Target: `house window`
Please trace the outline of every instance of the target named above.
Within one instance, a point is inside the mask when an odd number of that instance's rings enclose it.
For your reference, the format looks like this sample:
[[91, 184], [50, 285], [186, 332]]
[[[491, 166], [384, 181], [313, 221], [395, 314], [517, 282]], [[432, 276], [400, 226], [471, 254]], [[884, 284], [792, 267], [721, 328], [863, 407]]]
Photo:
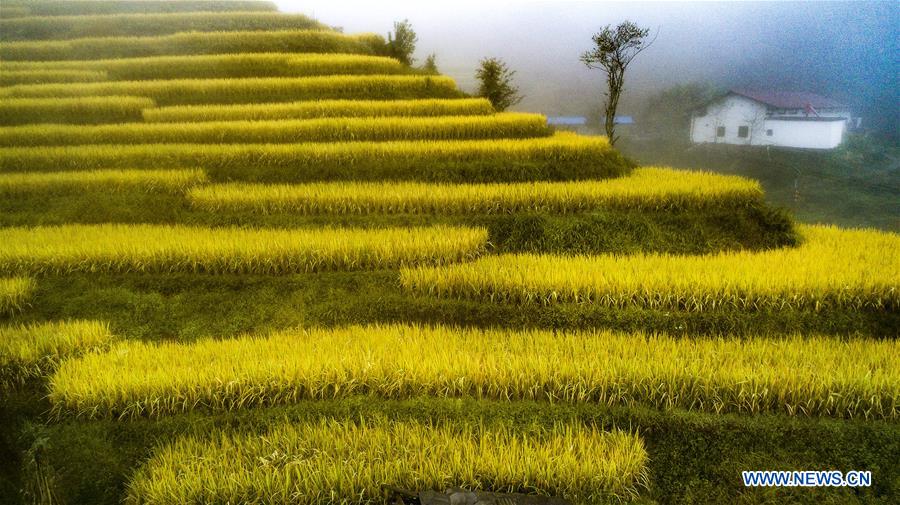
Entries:
[[725, 127], [723, 126], [718, 126], [716, 129], [716, 136], [719, 137], [724, 137], [725, 135]]
[[747, 138], [749, 134], [749, 130], [748, 126], [739, 126], [738, 131], [738, 137], [741, 138]]
[[766, 136], [773, 136], [773, 130], [771, 129], [767, 129], [766, 132]]

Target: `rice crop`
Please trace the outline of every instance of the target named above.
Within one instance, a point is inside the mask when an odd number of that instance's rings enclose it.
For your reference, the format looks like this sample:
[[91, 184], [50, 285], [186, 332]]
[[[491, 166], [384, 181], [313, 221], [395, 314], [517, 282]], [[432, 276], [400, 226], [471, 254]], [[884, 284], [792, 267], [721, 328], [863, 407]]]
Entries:
[[572, 213], [593, 211], [608, 208], [641, 209], [668, 209], [748, 206], [759, 203], [763, 194], [758, 182], [740, 177], [654, 167], [636, 168], [628, 177], [596, 181], [459, 184], [435, 184], [411, 182], [348, 182], [275, 185], [233, 183], [194, 187], [187, 193], [193, 207], [209, 212], [230, 211], [262, 213], [327, 214], [500, 214], [522, 212]]
[[106, 73], [101, 71], [66, 69], [59, 70], [55, 69], [49, 70], [10, 70], [4, 69], [0, 74], [0, 86], [8, 86], [26, 84], [64, 83], [79, 82], [96, 82], [106, 80]]
[[16, 277], [6, 278], [0, 277], [0, 315], [8, 315], [23, 309], [33, 293], [35, 286], [34, 281], [28, 278], [20, 277]]
[[0, 7], [0, 18], [7, 18], [22, 17], [31, 15], [31, 11], [27, 7], [18, 5], [8, 5], [5, 1]]
[[137, 190], [155, 193], [184, 193], [191, 187], [207, 182], [206, 174], [202, 170], [192, 169], [182, 170], [101, 170], [77, 172], [20, 173], [0, 174], [0, 195], [5, 197], [29, 194], [48, 194], [102, 192], [119, 192]]
[[701, 256], [681, 256], [658, 254], [579, 256], [547, 256], [526, 254], [491, 256], [469, 264], [437, 269], [406, 269], [401, 272], [401, 284], [409, 290], [444, 297], [470, 298], [493, 302], [552, 304], [566, 302], [618, 308], [632, 306], [656, 309], [672, 309], [698, 312], [719, 309], [760, 310], [807, 310], [824, 311], [834, 308], [861, 310], [896, 310], [900, 305], [900, 235], [872, 230], [845, 230], [830, 226], [801, 226], [802, 246], [760, 252], [733, 251]]
[[102, 72], [106, 80], [148, 80], [265, 77], [295, 77], [329, 75], [353, 75], [398, 74], [410, 72], [397, 60], [389, 57], [353, 54], [247, 53], [237, 54], [186, 56], [159, 56], [117, 59], [34, 62], [4, 62], [4, 73], [23, 72], [59, 72], [63, 71]]
[[0, 385], [9, 386], [23, 383], [28, 379], [44, 377], [58, 366], [62, 359], [80, 354], [92, 350], [98, 350], [107, 346], [114, 338], [106, 324], [94, 321], [81, 321], [53, 322], [15, 326], [0, 326]]
[[231, 339], [203, 339], [191, 343], [127, 341], [106, 353], [89, 355], [64, 363], [52, 377], [49, 397], [56, 415], [89, 418], [157, 417], [191, 411], [221, 411], [363, 395], [392, 399], [423, 397], [469, 397], [507, 401], [527, 400], [680, 409], [718, 413], [730, 412], [747, 413], [773, 412], [797, 416], [892, 419], [900, 418], [900, 342], [894, 340], [852, 339], [818, 336], [692, 338], [602, 330], [569, 332], [496, 330], [434, 326], [387, 325], [297, 329]]
[[14, 125], [47, 123], [88, 124], [117, 123], [140, 121], [142, 117], [142, 110], [154, 106], [155, 102], [150, 98], [129, 96], [105, 96], [101, 97], [7, 99], [0, 100], [0, 125]]
[[[56, 16], [79, 15], [158, 13], [193, 12], [216, 12], [235, 11], [242, 12], [265, 11], [277, 11], [274, 3], [266, 1], [256, 1], [228, 0], [224, 1], [206, 0], [41, 0], [39, 1], [8, 2], [20, 10], [16, 17], [23, 15], [40, 16]], [[8, 10], [4, 4], [3, 11]]]
[[145, 122], [201, 122], [218, 121], [312, 119], [331, 117], [372, 117], [393, 116], [400, 117], [470, 115], [489, 115], [495, 112], [489, 100], [481, 98], [459, 98], [455, 99], [380, 100], [325, 100], [278, 103], [227, 105], [172, 106], [147, 109], [143, 112]]
[[450, 140], [547, 137], [552, 133], [543, 114], [503, 113], [489, 116], [456, 116], [419, 118], [397, 117], [362, 118], [329, 118], [306, 120], [206, 122], [200, 123], [141, 123], [93, 126], [69, 125], [37, 125], [0, 128], [0, 146], [56, 146], [60, 145], [193, 143], [198, 144], [276, 143], [417, 140]]
[[327, 53], [384, 54], [385, 41], [381, 36], [370, 34], [348, 35], [336, 32], [317, 30], [286, 30], [276, 31], [191, 32], [151, 37], [124, 36], [120, 37], [98, 37], [57, 41], [16, 42], [0, 43], [0, 59], [5, 63], [11, 61], [36, 61], [81, 60], [142, 57], [146, 56], [292, 52], [301, 53]]
[[210, 228], [182, 226], [110, 225], [73, 225], [0, 229], [0, 272], [29, 272], [37, 274], [63, 274], [71, 272], [174, 272], [280, 274], [338, 270], [356, 270], [390, 268], [419, 263], [440, 263], [470, 259], [484, 251], [488, 231], [481, 229], [441, 226], [422, 228], [348, 229], [331, 228], [286, 230], [276, 229]]
[[367, 75], [363, 76], [329, 76], [289, 78], [195, 79], [139, 81], [120, 81], [89, 83], [63, 84], [21, 85], [0, 88], [0, 98], [61, 98], [118, 95], [141, 96], [153, 99], [160, 105], [225, 104], [272, 102], [297, 100], [340, 99], [364, 98], [369, 99], [447, 98], [460, 96], [455, 83], [450, 77], [407, 75]]
[[302, 14], [290, 14], [275, 12], [184, 12], [172, 13], [53, 16], [34, 16], [0, 19], [0, 41], [22, 41], [73, 39], [90, 37], [151, 36], [188, 32], [253, 31], [326, 29], [327, 27]]
[[139, 169], [193, 166], [205, 169], [213, 180], [288, 182], [335, 180], [372, 180], [481, 181], [565, 180], [616, 177], [626, 173], [631, 169], [604, 137], [588, 137], [559, 133], [547, 138], [444, 141], [415, 141], [277, 144], [243, 144], [221, 145], [173, 144], [73, 146], [0, 148], [0, 172], [85, 170], [124, 167]]
[[595, 504], [634, 498], [647, 481], [647, 453], [639, 436], [620, 431], [605, 432], [578, 424], [557, 424], [553, 428], [521, 430], [499, 425], [456, 425], [444, 422], [432, 424], [378, 417], [357, 422], [331, 419], [276, 424], [263, 433], [219, 433], [208, 436], [184, 436], [158, 448], [146, 464], [139, 469], [129, 484], [126, 504], [244, 503], [249, 504], [319, 504], [330, 503], [385, 504], [383, 485], [422, 491], [455, 487], [498, 492], [522, 492], [563, 497], [574, 505]]

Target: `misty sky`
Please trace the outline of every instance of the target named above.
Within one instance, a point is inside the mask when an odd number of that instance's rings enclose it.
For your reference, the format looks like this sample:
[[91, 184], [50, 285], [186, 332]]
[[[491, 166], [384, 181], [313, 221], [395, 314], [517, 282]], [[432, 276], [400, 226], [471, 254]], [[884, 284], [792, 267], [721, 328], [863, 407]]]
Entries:
[[836, 3], [813, 2], [767, 3], [731, 2], [727, 3], [520, 1], [360, 1], [274, 0], [283, 12], [303, 12], [327, 24], [344, 28], [347, 33], [366, 32], [387, 33], [395, 20], [409, 19], [420, 38], [416, 55], [420, 60], [434, 51], [440, 71], [455, 78], [463, 90], [475, 90], [474, 71], [480, 57], [499, 56], [518, 72], [517, 81], [526, 97], [518, 109], [555, 114], [583, 114], [602, 99], [603, 74], [586, 69], [577, 59], [590, 45], [590, 35], [605, 25], [628, 19], [659, 32], [655, 44], [635, 60], [626, 77], [626, 96], [620, 113], [635, 113], [646, 93], [677, 83], [705, 80], [724, 87], [747, 87], [818, 92], [840, 98], [861, 109], [877, 101], [893, 105], [892, 113], [897, 114], [898, 36], [900, 1]]

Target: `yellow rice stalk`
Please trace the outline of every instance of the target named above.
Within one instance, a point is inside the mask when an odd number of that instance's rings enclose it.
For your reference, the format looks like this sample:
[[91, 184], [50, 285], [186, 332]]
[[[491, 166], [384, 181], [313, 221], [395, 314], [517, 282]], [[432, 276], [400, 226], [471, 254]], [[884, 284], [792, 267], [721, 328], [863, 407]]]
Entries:
[[105, 96], [103, 97], [46, 98], [6, 99], [0, 100], [0, 125], [11, 125], [53, 123], [84, 124], [119, 123], [138, 121], [142, 120], [142, 110], [156, 105], [152, 99], [141, 97], [117, 96]]
[[71, 272], [183, 272], [281, 274], [330, 270], [356, 270], [390, 268], [421, 263], [437, 264], [470, 259], [484, 251], [487, 239], [487, 230], [444, 226], [420, 228], [356, 229], [305, 229], [293, 230], [189, 227], [183, 226], [118, 225], [67, 225], [50, 227], [0, 229], [0, 272], [31, 272], [39, 274], [63, 274]]
[[54, 370], [63, 358], [106, 347], [114, 338], [106, 324], [93, 321], [66, 321], [17, 326], [0, 326], [0, 385], [8, 386], [22, 383], [28, 379], [42, 377]]
[[138, 80], [204, 78], [274, 77], [293, 77], [327, 75], [338, 75], [397, 74], [406, 73], [410, 70], [394, 58], [378, 56], [351, 54], [255, 53], [241, 53], [237, 54], [170, 56], [93, 60], [5, 62], [3, 75], [16, 72], [98, 72], [109, 80]]
[[330, 419], [273, 425], [266, 433], [229, 434], [220, 432], [211, 436], [184, 436], [157, 449], [145, 466], [139, 469], [129, 485], [126, 503], [171, 505], [201, 503], [285, 504], [297, 505], [331, 503], [384, 504], [384, 485], [421, 490], [455, 487], [500, 492], [523, 492], [564, 497], [575, 505], [585, 505], [634, 498], [647, 481], [647, 455], [640, 437], [622, 431], [602, 432], [591, 426], [557, 424], [553, 428], [519, 431], [502, 425], [428, 424], [379, 417], [357, 423]]
[[62, 98], [118, 95], [141, 96], [154, 99], [158, 105], [222, 104], [280, 102], [295, 100], [344, 99], [364, 98], [369, 99], [449, 98], [460, 96], [454, 80], [444, 76], [398, 75], [339, 75], [333, 76], [301, 77], [297, 78], [275, 77], [228, 79], [192, 79], [100, 82], [89, 83], [21, 85], [0, 88], [0, 98]]
[[[107, 80], [107, 73], [100, 71], [69, 69], [27, 70], [12, 70], [5, 68], [0, 74], [0, 86], [7, 86], [25, 84], [37, 84], [56, 83], [79, 82], [95, 82]], [[8, 66], [4, 62], [4, 67]]]
[[0, 59], [5, 63], [11, 61], [45, 61], [126, 58], [147, 56], [285, 52], [308, 53], [338, 53], [371, 54], [386, 47], [383, 37], [372, 34], [347, 35], [331, 31], [313, 30], [281, 30], [269, 31], [187, 32], [161, 36], [139, 37], [134, 35], [117, 37], [106, 36], [54, 41], [20, 42], [0, 43]]
[[34, 281], [28, 278], [20, 277], [4, 278], [0, 277], [0, 315], [7, 315], [19, 311], [23, 309], [35, 288]]
[[74, 125], [32, 125], [0, 128], [0, 146], [38, 146], [108, 144], [131, 144], [193, 143], [202, 144], [266, 143], [415, 140], [431, 139], [442, 140], [497, 138], [523, 138], [546, 137], [552, 133], [543, 114], [503, 113], [489, 116], [454, 116], [419, 118], [386, 117], [374, 118], [329, 118], [305, 120], [263, 121], [227, 121], [223, 122], [132, 124], [88, 126]]
[[184, 193], [190, 188], [208, 182], [206, 175], [202, 170], [188, 169], [186, 170], [99, 170], [79, 172], [17, 173], [0, 174], [0, 196], [9, 196], [26, 194], [45, 193], [49, 194], [79, 192], [119, 192], [137, 189], [148, 192]]
[[424, 396], [595, 403], [612, 406], [644, 405], [662, 409], [676, 408], [707, 412], [780, 413], [790, 415], [853, 418], [897, 419], [900, 415], [900, 346], [896, 340], [850, 339], [814, 336], [697, 339], [605, 331], [558, 332], [468, 329], [441, 327], [389, 325], [379, 326], [287, 330], [264, 336], [247, 336], [228, 340], [205, 339], [190, 343], [163, 343], [125, 342], [103, 354], [94, 354], [64, 363], [51, 379], [50, 399], [56, 414], [83, 417], [154, 417], [196, 410], [218, 411], [363, 395], [399, 400]]
[[561, 302], [584, 303], [616, 308], [635, 306], [646, 308], [703, 311], [718, 309], [758, 310], [810, 309], [818, 311], [833, 308], [896, 310], [900, 302], [900, 235], [872, 230], [846, 230], [831, 226], [801, 226], [803, 242], [799, 247], [758, 252], [732, 251], [700, 256], [678, 256], [659, 254], [580, 256], [548, 256], [526, 254], [491, 256], [472, 263], [444, 268], [404, 269], [401, 273], [401, 284], [410, 291], [448, 297], [461, 297], [496, 302], [553, 304]]
[[607, 208], [648, 209], [699, 208], [748, 205], [760, 202], [763, 194], [758, 182], [740, 177], [656, 167], [641, 167], [625, 177], [595, 181], [469, 184], [451, 184], [404, 182], [345, 182], [286, 185], [245, 184], [239, 183], [218, 184], [192, 188], [187, 194], [193, 207], [209, 212], [232, 211], [261, 213], [330, 214], [498, 214], [530, 211], [557, 213], [586, 212]]

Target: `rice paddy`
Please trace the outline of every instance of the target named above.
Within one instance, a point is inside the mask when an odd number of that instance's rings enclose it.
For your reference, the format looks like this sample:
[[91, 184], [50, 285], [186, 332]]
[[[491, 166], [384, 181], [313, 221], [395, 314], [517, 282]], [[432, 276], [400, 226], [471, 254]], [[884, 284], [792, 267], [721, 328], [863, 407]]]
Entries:
[[305, 120], [261, 121], [235, 121], [192, 123], [140, 123], [94, 126], [66, 125], [35, 125], [0, 128], [0, 146], [40, 146], [114, 144], [136, 145], [143, 144], [192, 143], [196, 144], [277, 143], [410, 140], [505, 139], [546, 137], [552, 134], [545, 117], [539, 114], [503, 113], [489, 116], [459, 116], [416, 118], [383, 117], [379, 118], [332, 118]]
[[0, 125], [10, 126], [15, 125], [48, 123], [71, 124], [92, 124], [133, 122], [142, 120], [142, 110], [155, 106], [155, 102], [149, 98], [125, 96], [104, 96], [102, 97], [42, 98], [8, 99], [0, 100]]
[[158, 105], [221, 104], [276, 102], [299, 100], [370, 98], [390, 99], [427, 98], [447, 98], [459, 96], [455, 83], [451, 78], [440, 76], [371, 75], [367, 76], [331, 76], [288, 78], [198, 79], [138, 81], [123, 81], [88, 83], [25, 85], [0, 87], [0, 98], [63, 98], [119, 95], [142, 96], [153, 99]]
[[802, 226], [803, 243], [800, 247], [758, 252], [741, 251], [702, 256], [675, 256], [652, 254], [585, 256], [502, 255], [486, 257], [473, 263], [438, 269], [406, 269], [401, 272], [401, 283], [409, 290], [438, 296], [472, 298], [488, 302], [531, 303], [580, 303], [617, 308], [636, 306], [647, 308], [704, 311], [719, 309], [755, 310], [766, 309], [782, 310], [805, 309], [824, 311], [834, 308], [848, 308], [862, 310], [896, 310], [900, 305], [900, 235], [871, 230], [845, 230], [829, 226]]
[[345, 117], [420, 117], [465, 115], [469, 116], [494, 114], [494, 109], [488, 100], [481, 98], [459, 98], [455, 99], [383, 100], [325, 100], [259, 104], [179, 106], [160, 107], [144, 109], [144, 122], [153, 123], [209, 122], [216, 121], [255, 121], [328, 118]]
[[242, 184], [238, 183], [208, 185], [191, 189], [188, 196], [193, 207], [210, 212], [243, 211], [263, 214], [280, 213], [309, 214], [499, 214], [523, 212], [544, 212], [558, 214], [592, 211], [607, 208], [646, 209], [700, 209], [714, 207], [739, 207], [758, 203], [762, 197], [762, 191], [757, 182], [738, 177], [653, 167], [641, 167], [624, 177], [599, 181], [468, 184], [436, 184], [409, 182], [379, 183], [346, 182], [285, 185]]
[[14, 173], [0, 174], [0, 196], [10, 197], [32, 194], [55, 194], [85, 192], [118, 192], [136, 190], [152, 193], [156, 192], [169, 193], [185, 193], [189, 188], [207, 182], [206, 174], [201, 170], [177, 170], [100, 170], [80, 172]]
[[78, 82], [96, 82], [106, 80], [107, 74], [102, 71], [80, 70], [64, 70], [55, 69], [51, 70], [4, 70], [0, 75], [0, 86], [8, 86], [26, 84], [65, 83]]
[[486, 246], [487, 232], [482, 229], [439, 226], [427, 228], [351, 229], [334, 228], [293, 230], [225, 228], [204, 228], [183, 226], [116, 225], [68, 225], [56, 227], [0, 228], [0, 272], [44, 274], [64, 274], [74, 272], [170, 272], [284, 274], [333, 270], [355, 270], [389, 268], [418, 263], [440, 263], [470, 259], [481, 253]]
[[[267, 1], [245, 0], [120, 0], [42, 0], [38, 1], [24, 0], [9, 0], [3, 4], [9, 4], [21, 10], [21, 14], [16, 15], [49, 16], [144, 13], [203, 12], [236, 11], [240, 12], [263, 11], [277, 11], [277, 7], [272, 3]], [[4, 5], [4, 13], [9, 8]]]
[[280, 424], [261, 434], [223, 434], [211, 437], [186, 436], [158, 449], [130, 483], [126, 503], [139, 504], [238, 503], [257, 504], [384, 503], [383, 485], [412, 489], [443, 489], [455, 486], [496, 491], [519, 491], [563, 497], [578, 505], [632, 498], [645, 485], [647, 454], [639, 437], [622, 431], [602, 432], [590, 427], [562, 426], [522, 434], [502, 426], [427, 425], [413, 421], [398, 421], [381, 418], [357, 423], [327, 419], [299, 424]]
[[777, 412], [789, 415], [894, 419], [900, 417], [900, 344], [891, 340], [882, 341], [809, 336], [692, 339], [601, 331], [570, 332], [486, 330], [394, 325], [385, 326], [287, 330], [269, 335], [222, 340], [202, 340], [192, 344], [126, 342], [104, 354], [94, 354], [65, 363], [51, 379], [50, 399], [57, 412], [86, 417], [153, 417], [200, 409], [218, 411], [293, 403], [304, 400], [348, 397], [357, 394], [396, 399], [427, 396], [598, 403], [611, 406], [634, 405], [713, 412]]
[[109, 345], [114, 338], [106, 324], [94, 321], [66, 321], [16, 326], [0, 326], [0, 385], [11, 386], [21, 384], [30, 379], [40, 378], [51, 372], [64, 358], [81, 354], [88, 351], [101, 349]]
[[29, 278], [21, 277], [0, 277], [0, 316], [7, 315], [20, 311], [25, 307], [35, 288], [35, 282]]

